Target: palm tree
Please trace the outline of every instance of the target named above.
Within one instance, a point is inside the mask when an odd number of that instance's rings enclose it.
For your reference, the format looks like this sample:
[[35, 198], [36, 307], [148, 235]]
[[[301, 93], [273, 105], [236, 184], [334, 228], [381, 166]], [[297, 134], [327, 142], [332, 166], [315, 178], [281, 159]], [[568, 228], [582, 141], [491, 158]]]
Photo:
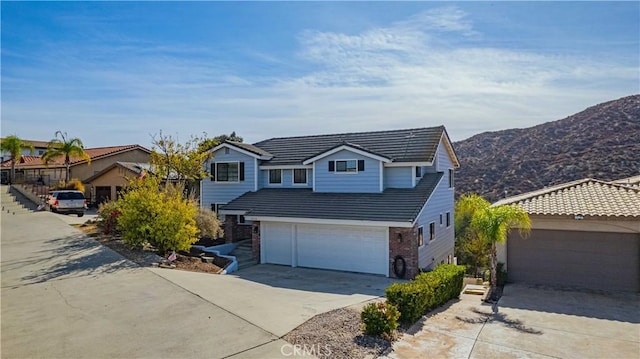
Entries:
[[15, 164], [21, 160], [22, 156], [22, 151], [26, 149], [33, 153], [34, 149], [33, 145], [29, 143], [24, 141], [15, 135], [11, 135], [1, 140], [0, 145], [0, 151], [5, 152], [9, 152], [11, 156], [11, 171], [10, 175], [11, 183], [13, 183], [15, 179]]
[[70, 175], [70, 170], [71, 156], [78, 157], [85, 160], [90, 164], [90, 158], [84, 150], [83, 142], [78, 138], [67, 139], [68, 135], [58, 130], [55, 134], [55, 138], [48, 143], [48, 147], [42, 158], [45, 164], [47, 164], [53, 159], [64, 155], [65, 160], [66, 174], [65, 181], [68, 182]]
[[488, 201], [476, 194], [462, 195], [459, 200], [457, 208], [460, 216], [469, 216], [470, 220], [469, 225], [469, 230], [474, 232], [478, 240], [485, 241], [491, 245], [491, 250], [490, 254], [491, 260], [491, 292], [495, 295], [497, 287], [497, 243], [504, 243], [510, 230], [517, 228], [522, 236], [528, 235], [531, 227], [530, 219], [526, 211], [519, 207], [514, 205], [492, 206]]

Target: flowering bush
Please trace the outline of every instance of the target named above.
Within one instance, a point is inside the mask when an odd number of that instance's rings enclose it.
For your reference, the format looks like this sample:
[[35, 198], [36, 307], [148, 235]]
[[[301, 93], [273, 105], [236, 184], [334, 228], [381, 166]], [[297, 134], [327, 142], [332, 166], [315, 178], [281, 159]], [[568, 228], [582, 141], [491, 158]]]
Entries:
[[98, 212], [98, 225], [102, 230], [104, 234], [118, 233], [119, 231], [117, 220], [121, 213], [118, 202], [116, 201], [109, 201], [103, 203], [99, 205]]

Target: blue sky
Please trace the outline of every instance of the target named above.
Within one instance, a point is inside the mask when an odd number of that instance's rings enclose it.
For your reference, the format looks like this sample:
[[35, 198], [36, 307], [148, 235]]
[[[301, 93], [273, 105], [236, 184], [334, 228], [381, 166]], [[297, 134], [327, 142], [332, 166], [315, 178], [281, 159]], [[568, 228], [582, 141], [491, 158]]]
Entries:
[[640, 2], [623, 2], [259, 2], [1, 2], [2, 135], [14, 134], [27, 139], [50, 140], [58, 129], [82, 139], [88, 147], [135, 143], [150, 146], [150, 134], [161, 131], [183, 139], [205, 132], [212, 136], [235, 131], [249, 143], [272, 137], [446, 125], [452, 140], [460, 140], [480, 132], [529, 126], [566, 117], [589, 106], [640, 92]]

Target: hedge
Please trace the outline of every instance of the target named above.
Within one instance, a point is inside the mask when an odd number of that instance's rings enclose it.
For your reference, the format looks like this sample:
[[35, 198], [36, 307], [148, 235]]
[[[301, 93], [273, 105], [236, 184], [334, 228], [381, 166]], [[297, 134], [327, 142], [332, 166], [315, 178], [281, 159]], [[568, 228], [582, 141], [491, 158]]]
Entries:
[[397, 307], [401, 313], [400, 317], [400, 321], [406, 324], [411, 324], [417, 321], [427, 310], [431, 310], [437, 308], [451, 299], [459, 297], [462, 287], [465, 270], [465, 266], [461, 266], [446, 264], [437, 266], [433, 271], [419, 274], [413, 281], [406, 283], [397, 283], [393, 284], [386, 289], [386, 293], [387, 301]]

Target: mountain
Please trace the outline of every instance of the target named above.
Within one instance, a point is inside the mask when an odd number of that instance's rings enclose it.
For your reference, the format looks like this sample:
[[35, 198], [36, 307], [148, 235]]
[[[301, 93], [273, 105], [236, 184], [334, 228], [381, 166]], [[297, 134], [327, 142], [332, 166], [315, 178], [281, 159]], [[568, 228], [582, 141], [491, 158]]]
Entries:
[[553, 185], [589, 177], [604, 180], [612, 180], [638, 175], [640, 171], [640, 95], [633, 95], [587, 108], [583, 111], [563, 119], [527, 128], [482, 133], [453, 144], [462, 166], [456, 174], [456, 187], [458, 195], [471, 192], [480, 194], [491, 201], [507, 196], [511, 196]]

